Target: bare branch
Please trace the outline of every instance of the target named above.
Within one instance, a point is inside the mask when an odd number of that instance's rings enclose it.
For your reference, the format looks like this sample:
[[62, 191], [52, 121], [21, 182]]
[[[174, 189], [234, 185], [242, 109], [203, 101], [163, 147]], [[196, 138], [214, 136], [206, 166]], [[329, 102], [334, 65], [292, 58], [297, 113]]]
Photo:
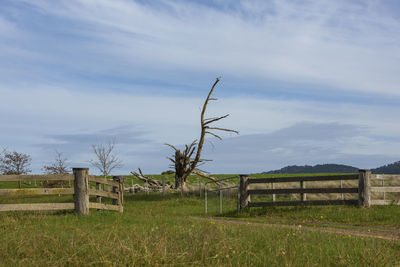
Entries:
[[194, 170], [200, 158], [200, 156], [202, 151], [203, 143], [204, 145], [205, 131], [206, 131], [204, 125], [204, 117], [209, 100], [210, 99], [214, 89], [217, 84], [220, 80], [220, 78], [218, 77], [211, 88], [211, 89], [204, 103], [201, 114], [200, 121], [202, 126], [199, 143], [198, 142], [196, 155], [194, 160], [191, 164], [189, 168], [185, 178]]
[[239, 132], [235, 130], [222, 128], [216, 127], [208, 127], [208, 126], [205, 128], [212, 130], [217, 130], [229, 132], [235, 132], [233, 133], [239, 134]]
[[168, 159], [174, 163], [175, 163], [175, 159], [171, 158], [172, 157], [167, 157], [167, 159]]
[[217, 138], [221, 140], [222, 140], [222, 138], [216, 134], [215, 134], [211, 132], [207, 131], [204, 133], [212, 135]]
[[66, 163], [67, 159], [62, 157], [62, 153], [56, 150], [55, 151], [56, 154], [54, 162], [52, 164], [43, 166], [42, 170], [43, 169], [45, 173], [50, 174], [66, 174], [70, 173], [69, 169]]
[[207, 119], [204, 124], [204, 125], [208, 125], [209, 124], [220, 120], [225, 118], [229, 116], [229, 114], [227, 114], [225, 115], [217, 118]]
[[[162, 182], [159, 181], [151, 178], [147, 176], [145, 176], [142, 172], [140, 168], [138, 168], [139, 172], [139, 174], [133, 171], [131, 171], [131, 174], [135, 176], [138, 179], [149, 184], [151, 186], [155, 186], [160, 187], [162, 186]], [[166, 184], [166, 186], [170, 186]]]
[[164, 145], [170, 146], [172, 148], [176, 151], [179, 150], [174, 146], [170, 144], [166, 143]]
[[195, 169], [191, 172], [205, 178], [209, 179], [217, 183], [218, 184], [220, 183], [217, 181], [218, 179], [212, 176], [206, 174], [197, 169]]

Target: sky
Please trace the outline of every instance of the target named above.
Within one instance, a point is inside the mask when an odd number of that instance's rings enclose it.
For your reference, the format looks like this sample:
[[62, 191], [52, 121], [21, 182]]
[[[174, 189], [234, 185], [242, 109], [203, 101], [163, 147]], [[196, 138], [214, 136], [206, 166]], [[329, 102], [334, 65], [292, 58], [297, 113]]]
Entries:
[[223, 141], [208, 136], [202, 157], [214, 160], [202, 166], [203, 170], [213, 173], [254, 173], [276, 169], [289, 165], [311, 165], [329, 163], [345, 164], [361, 168], [373, 168], [400, 160], [400, 3], [396, 0], [262, 0], [209, 0], [205, 1], [161, 0], [150, 1], [118, 0], [0, 0], [0, 147], [32, 155], [32, 173], [41, 173], [43, 166], [52, 163], [57, 150], [67, 158], [69, 167], [89, 167], [91, 173], [98, 173], [89, 162], [94, 156], [91, 145], [116, 141], [115, 152], [124, 163], [114, 174], [126, 174], [140, 167], [144, 173], [156, 174], [169, 169], [170, 161], [166, 158], [174, 152], [165, 143], [173, 144], [181, 148], [199, 138], [201, 106], [216, 77], [222, 77], [213, 94], [219, 101], [212, 101], [207, 110], [207, 117], [231, 115], [214, 125], [238, 130], [240, 134], [222, 133]]

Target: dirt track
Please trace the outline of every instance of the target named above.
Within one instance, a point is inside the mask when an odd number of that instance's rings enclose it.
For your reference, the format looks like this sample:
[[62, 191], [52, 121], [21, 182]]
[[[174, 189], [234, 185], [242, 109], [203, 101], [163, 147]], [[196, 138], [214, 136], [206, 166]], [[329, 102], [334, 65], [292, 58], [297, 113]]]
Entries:
[[339, 224], [333, 224], [329, 225], [325, 224], [309, 226], [310, 225], [304, 225], [282, 224], [276, 223], [272, 224], [260, 222], [256, 222], [241, 220], [233, 220], [218, 218], [207, 218], [191, 217], [191, 219], [213, 222], [217, 223], [242, 224], [250, 225], [255, 226], [262, 226], [284, 228], [296, 230], [316, 231], [337, 234], [362, 237], [382, 239], [393, 241], [400, 241], [400, 229], [391, 227], [375, 227], [359, 226]]

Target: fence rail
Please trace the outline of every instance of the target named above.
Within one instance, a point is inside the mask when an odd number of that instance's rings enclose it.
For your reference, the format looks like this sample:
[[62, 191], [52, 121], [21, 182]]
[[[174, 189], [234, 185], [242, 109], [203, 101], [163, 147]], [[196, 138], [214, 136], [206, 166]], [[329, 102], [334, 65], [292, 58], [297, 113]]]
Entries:
[[[248, 175], [240, 175], [239, 198], [239, 210], [248, 207], [281, 206], [310, 205], [355, 205], [367, 207], [374, 205], [386, 205], [395, 204], [400, 205], [400, 200], [385, 200], [385, 193], [400, 193], [400, 186], [371, 186], [371, 179], [382, 179], [382, 185], [384, 185], [383, 179], [398, 179], [400, 182], [400, 175], [371, 174], [370, 170], [360, 170], [359, 174], [341, 175], [313, 176], [298, 176], [271, 178], [252, 178]], [[314, 182], [316, 181], [340, 181], [340, 187], [331, 187], [323, 188], [320, 186], [317, 188], [306, 188], [306, 182]], [[341, 194], [341, 200], [332, 199], [326, 200], [307, 200], [307, 194]], [[276, 201], [276, 195], [280, 194], [300, 194], [300, 200], [294, 201]], [[251, 196], [256, 195], [272, 195], [272, 202], [251, 202]], [[300, 182], [300, 188], [275, 188], [275, 183], [295, 183]], [[271, 184], [272, 189], [249, 189], [250, 184]], [[358, 187], [343, 187], [343, 180], [358, 180]], [[383, 193], [383, 200], [371, 200], [372, 193]], [[344, 199], [344, 194], [358, 194], [358, 199]]]
[[269, 202], [250, 202], [248, 203], [248, 207], [256, 207], [275, 206], [287, 206], [306, 205], [304, 206], [311, 205], [356, 205], [358, 204], [358, 200], [313, 200], [311, 201], [289, 201]]
[[29, 182], [36, 181], [73, 181], [74, 179], [74, 175], [72, 174], [66, 174], [64, 175], [0, 175], [0, 182], [16, 182], [14, 181], [22, 182], [31, 181]]
[[76, 209], [74, 203], [29, 203], [27, 204], [0, 204], [0, 211], [46, 211], [65, 210], [72, 210]]
[[373, 205], [400, 205], [400, 200], [372, 200], [371, 203]]
[[392, 193], [396, 193], [400, 192], [400, 187], [372, 187], [370, 188], [371, 192], [390, 193], [388, 192]]
[[[88, 168], [73, 168], [73, 174], [65, 175], [0, 175], [0, 182], [19, 182], [23, 181], [27, 182], [38, 181], [74, 181], [74, 188], [31, 188], [9, 189], [0, 189], [0, 196], [8, 197], [23, 196], [52, 195], [69, 195], [73, 194], [74, 198], [74, 203], [35, 203], [13, 204], [0, 204], [0, 211], [33, 211], [74, 210], [77, 214], [88, 215], [90, 208], [97, 209], [111, 210], [123, 212], [123, 203], [124, 179], [119, 176], [114, 176], [113, 180], [109, 180], [88, 175]], [[112, 199], [112, 204], [105, 204], [101, 203], [101, 197]], [[100, 185], [105, 185], [113, 187], [111, 192], [105, 191]], [[89, 196], [96, 196], [97, 203], [89, 202]], [[90, 188], [90, 182], [96, 182], [96, 189]]]
[[358, 193], [358, 188], [291, 188], [289, 189], [251, 189], [247, 190], [248, 194], [253, 195], [259, 195], [284, 194], [302, 194], [309, 193], [313, 194], [322, 193]]
[[0, 189], [0, 196], [19, 196], [38, 195], [51, 195], [70, 194], [74, 194], [74, 188], [24, 188], [22, 189]]
[[344, 180], [353, 180], [358, 179], [358, 175], [357, 174], [353, 175], [340, 175], [312, 176], [303, 176], [291, 177], [293, 176], [288, 177], [268, 178], [253, 178], [248, 180], [249, 185], [250, 184], [261, 183], [279, 183], [309, 181], [323, 181]]

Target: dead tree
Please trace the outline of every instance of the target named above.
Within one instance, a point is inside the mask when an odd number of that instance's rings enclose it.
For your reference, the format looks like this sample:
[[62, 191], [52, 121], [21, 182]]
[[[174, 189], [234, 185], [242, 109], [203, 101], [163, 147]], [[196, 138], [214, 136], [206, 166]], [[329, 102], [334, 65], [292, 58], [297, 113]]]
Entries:
[[211, 124], [221, 120], [228, 117], [230, 115], [228, 114], [218, 117], [204, 118], [209, 101], [218, 100], [211, 97], [215, 87], [221, 78], [217, 78], [212, 86], [204, 103], [201, 112], [200, 120], [201, 126], [201, 131], [199, 140], [194, 140], [190, 145], [186, 145], [184, 150], [182, 151], [178, 149], [174, 146], [170, 144], [166, 144], [175, 150], [174, 156], [169, 158], [174, 165], [171, 166], [175, 168], [175, 188], [182, 188], [186, 183], [188, 176], [192, 173], [196, 172], [196, 174], [201, 173], [203, 177], [211, 178], [204, 174], [198, 168], [201, 164], [206, 162], [207, 160], [201, 158], [201, 155], [206, 135], [208, 134], [221, 140], [222, 140], [221, 136], [220, 136], [213, 131], [231, 132], [238, 134], [239, 132], [235, 130], [218, 127], [211, 126]]
[[69, 169], [66, 163], [67, 159], [62, 156], [62, 153], [56, 150], [55, 152], [56, 154], [54, 161], [54, 162], [49, 165], [47, 165], [43, 166], [43, 171], [48, 174], [66, 174], [70, 173]]
[[89, 161], [90, 163], [100, 171], [104, 178], [105, 178], [110, 174], [113, 169], [118, 168], [122, 166], [122, 162], [117, 156], [113, 154], [113, 150], [115, 146], [115, 140], [112, 140], [106, 145], [101, 144], [93, 145], [92, 146], [93, 151], [97, 158], [93, 160], [93, 159]]

